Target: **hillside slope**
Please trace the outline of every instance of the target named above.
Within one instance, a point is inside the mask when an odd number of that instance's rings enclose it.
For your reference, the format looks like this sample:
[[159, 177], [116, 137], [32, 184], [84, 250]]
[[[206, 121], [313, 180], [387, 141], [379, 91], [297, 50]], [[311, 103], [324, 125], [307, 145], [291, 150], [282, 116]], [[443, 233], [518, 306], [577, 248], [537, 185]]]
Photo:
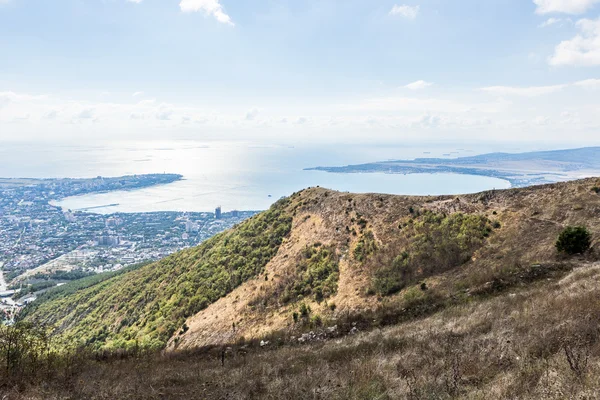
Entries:
[[[600, 185], [597, 179], [452, 197], [410, 197], [386, 195], [339, 193], [317, 188], [306, 190], [291, 196], [290, 205], [294, 218], [291, 234], [260, 276], [246, 283], [186, 321], [188, 330], [170, 341], [171, 348], [184, 349], [263, 337], [273, 332], [287, 332], [289, 336], [318, 326], [320, 322], [332, 326], [344, 320], [365, 321], [372, 316], [391, 323], [430, 313], [457, 301], [469, 301], [476, 295], [484, 297], [517, 285], [568, 271], [574, 266], [557, 254], [554, 244], [560, 231], [567, 225], [586, 225], [593, 233], [597, 242], [600, 232], [600, 197], [592, 188]], [[317, 246], [335, 253], [337, 288], [329, 296], [317, 296], [311, 288], [318, 285], [319, 278], [304, 279], [307, 250]], [[304, 320], [301, 315], [304, 303], [311, 309]], [[299, 285], [310, 288], [290, 291], [295, 295], [290, 300], [289, 291]]]
[[58, 295], [40, 302], [25, 313], [24, 320], [52, 324], [57, 334], [67, 342], [93, 345], [97, 348], [137, 346], [159, 348], [168, 343], [170, 349], [186, 349], [278, 335], [289, 340], [305, 331], [324, 329], [338, 324], [340, 330], [401, 322], [431, 314], [452, 305], [467, 303], [548, 278], [560, 277], [576, 267], [597, 260], [596, 248], [584, 258], [566, 259], [556, 252], [554, 244], [560, 231], [567, 225], [586, 225], [593, 234], [595, 248], [600, 234], [600, 196], [592, 188], [600, 186], [600, 179], [588, 179], [573, 182], [460, 196], [420, 197], [341, 193], [318, 188], [304, 190], [232, 230], [217, 236], [199, 247], [179, 253], [159, 262], [64, 296]]

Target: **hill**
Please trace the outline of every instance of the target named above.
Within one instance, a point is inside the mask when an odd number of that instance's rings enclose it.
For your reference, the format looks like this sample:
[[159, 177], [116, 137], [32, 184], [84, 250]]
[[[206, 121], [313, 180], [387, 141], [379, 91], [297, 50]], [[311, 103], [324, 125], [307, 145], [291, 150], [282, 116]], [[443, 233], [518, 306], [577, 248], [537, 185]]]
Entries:
[[589, 179], [565, 183], [460, 196], [418, 197], [341, 193], [319, 188], [307, 189], [275, 204], [271, 209], [208, 241], [196, 248], [182, 251], [156, 263], [59, 295], [50, 293], [24, 311], [23, 320], [51, 326], [64, 343], [84, 345], [99, 349], [123, 348], [186, 349], [225, 344], [277, 335], [288, 340], [312, 329], [336, 325], [340, 331], [397, 323], [428, 315], [454, 305], [481, 299], [536, 281], [564, 275], [580, 264], [585, 265], [595, 260], [595, 251], [576, 263], [557, 254], [554, 244], [561, 229], [571, 225], [586, 225], [597, 242], [600, 231], [600, 197], [593, 188], [600, 186], [600, 180]]

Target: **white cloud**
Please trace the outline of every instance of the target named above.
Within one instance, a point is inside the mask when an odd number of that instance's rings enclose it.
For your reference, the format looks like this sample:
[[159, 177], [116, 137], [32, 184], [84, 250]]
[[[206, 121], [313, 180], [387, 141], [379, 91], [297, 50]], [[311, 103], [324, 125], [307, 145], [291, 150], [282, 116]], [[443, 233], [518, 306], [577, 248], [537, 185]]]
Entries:
[[538, 116], [533, 119], [533, 124], [540, 126], [544, 126], [549, 124], [550, 123], [550, 119], [548, 117], [542, 116]]
[[533, 97], [545, 95], [557, 92], [567, 87], [569, 85], [561, 84], [562, 85], [543, 86], [521, 87], [499, 86], [494, 86], [482, 88], [480, 90], [491, 94], [500, 95], [504, 96], [507, 95], [527, 97]]
[[58, 114], [59, 113], [55, 110], [51, 110], [43, 116], [44, 119], [53, 120], [57, 118]]
[[557, 18], [551, 17], [539, 25], [540, 28], [548, 27], [556, 24], [562, 22], [562, 20], [561, 18]]
[[132, 95], [132, 97], [136, 97], [140, 96], [144, 94], [144, 92], [140, 91], [136, 91], [138, 92], [134, 92]]
[[394, 5], [389, 14], [393, 16], [400, 16], [405, 18], [414, 20], [418, 15], [420, 10], [420, 6]]
[[[490, 138], [509, 140], [564, 140], [564, 132], [569, 132], [569, 139], [587, 141], [600, 126], [600, 102], [596, 91], [590, 89], [600, 83], [600, 76], [589, 75], [589, 79], [554, 86], [565, 88], [556, 95], [544, 97], [492, 96], [480, 90], [471, 90], [467, 87], [440, 97], [405, 97], [401, 96], [372, 98], [366, 93], [356, 98], [317, 98], [297, 104], [286, 102], [266, 103], [259, 105], [244, 102], [232, 103], [165, 103], [160, 100], [131, 101], [131, 93], [110, 101], [99, 99], [94, 91], [88, 99], [63, 98], [52, 96], [33, 96], [28, 94], [8, 92], [0, 100], [4, 99], [5, 106], [0, 109], [0, 140], [19, 138], [37, 139], [46, 137], [71, 139], [84, 137], [108, 139], [137, 138], [163, 138], [166, 131], [175, 138], [211, 138], [222, 140], [245, 140], [250, 132], [259, 140], [293, 142], [306, 135], [313, 141], [335, 141], [342, 135], [349, 140], [365, 141], [364, 129], [369, 128], [368, 141], [398, 139], [399, 132], [407, 138], [421, 139], [423, 135], [436, 140], [451, 134], [453, 138], [474, 139], [484, 128]], [[257, 107], [259, 111], [258, 117], [250, 121], [243, 120], [247, 113], [252, 115]], [[291, 135], [282, 135], [281, 128], [288, 126]], [[516, 88], [519, 95], [529, 88]], [[513, 88], [502, 93], [516, 93]], [[539, 92], [537, 88], [528, 94]]]
[[549, 60], [550, 65], [558, 66], [562, 65], [583, 66], [595, 66], [600, 65], [600, 18], [595, 20], [587, 19], [580, 19], [576, 25], [580, 32], [573, 38], [562, 42], [556, 46], [554, 54]]
[[537, 6], [536, 13], [540, 14], [555, 13], [582, 14], [592, 8], [595, 4], [600, 3], [600, 0], [532, 0]]
[[90, 119], [94, 118], [94, 109], [90, 108], [89, 108], [81, 111], [76, 117], [78, 119]]
[[47, 96], [43, 95], [33, 95], [16, 93], [11, 91], [0, 92], [0, 98], [5, 99], [12, 102], [23, 102], [43, 100], [47, 99]]
[[219, 22], [235, 26], [231, 19], [230, 16], [225, 13], [223, 8], [219, 1], [220, 0], [181, 0], [179, 5], [182, 12], [202, 12], [206, 15], [210, 15], [217, 19]]
[[426, 98], [404, 97], [390, 96], [392, 97], [385, 97], [369, 98], [357, 103], [343, 104], [339, 106], [341, 110], [354, 113], [360, 112], [372, 114], [375, 112], [399, 112], [408, 113], [415, 112], [422, 113], [424, 109], [430, 112], [457, 113], [472, 112], [489, 112], [493, 113], [497, 112], [505, 106], [502, 102], [489, 103], [480, 101], [469, 103], [440, 98]]
[[253, 109], [247, 112], [245, 118], [247, 121], [251, 121], [255, 119], [258, 115], [259, 114], [259, 110], [257, 108], [253, 108]]
[[576, 82], [575, 85], [586, 89], [600, 89], [600, 79], [586, 79], [588, 80], [584, 80]]
[[127, 2], [130, 2], [138, 4], [142, 2], [144, 0], [127, 0]]
[[170, 106], [164, 105], [164, 104], [159, 107], [159, 108], [156, 113], [156, 117], [158, 120], [165, 121], [169, 121], [174, 112], [173, 111]]
[[441, 117], [437, 115], [425, 114], [427, 115], [424, 115], [419, 119], [418, 123], [421, 127], [428, 128], [434, 128], [439, 127], [441, 122], [442, 122]]
[[411, 90], [419, 90], [424, 89], [433, 85], [433, 83], [424, 81], [425, 80], [419, 80], [414, 82], [413, 82], [405, 86], [404, 87]]

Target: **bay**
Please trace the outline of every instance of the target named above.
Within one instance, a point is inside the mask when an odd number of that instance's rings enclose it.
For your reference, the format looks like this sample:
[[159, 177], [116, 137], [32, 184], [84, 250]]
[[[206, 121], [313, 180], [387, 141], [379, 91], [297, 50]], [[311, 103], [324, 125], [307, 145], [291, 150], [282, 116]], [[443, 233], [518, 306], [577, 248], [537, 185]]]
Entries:
[[413, 195], [429, 195], [471, 193], [485, 190], [506, 188], [511, 185], [503, 180], [488, 177], [451, 174], [424, 174], [404, 175], [379, 173], [369, 174], [335, 174], [319, 171], [304, 171], [306, 167], [346, 165], [391, 159], [403, 159], [421, 157], [440, 157], [450, 153], [453, 157], [470, 155], [490, 151], [486, 146], [458, 150], [450, 146], [306, 146], [298, 147], [225, 142], [173, 141], [94, 143], [86, 144], [64, 143], [38, 145], [24, 144], [4, 145], [0, 151], [0, 177], [48, 178], [111, 176], [164, 172], [181, 174], [185, 179], [171, 184], [129, 191], [92, 194], [61, 199], [53, 203], [67, 209], [75, 210], [94, 207], [94, 213], [169, 211], [212, 211], [217, 206], [222, 206], [223, 210], [263, 210], [279, 198], [308, 187], [319, 186], [341, 191], [361, 193], [383, 193]]

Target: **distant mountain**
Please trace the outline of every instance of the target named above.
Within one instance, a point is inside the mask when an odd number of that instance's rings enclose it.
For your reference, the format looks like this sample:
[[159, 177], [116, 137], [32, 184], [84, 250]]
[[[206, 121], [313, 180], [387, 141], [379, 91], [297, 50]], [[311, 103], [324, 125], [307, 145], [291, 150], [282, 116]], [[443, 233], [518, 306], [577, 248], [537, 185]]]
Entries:
[[600, 168], [600, 147], [585, 147], [585, 148], [545, 151], [518, 153], [506, 153], [498, 152], [466, 157], [461, 157], [453, 159], [429, 158], [418, 158], [412, 161], [408, 161], [398, 160], [398, 162], [428, 163], [455, 164], [459, 165], [480, 164], [484, 164], [492, 162], [509, 161], [550, 161], [566, 163], [574, 163], [591, 168]]

